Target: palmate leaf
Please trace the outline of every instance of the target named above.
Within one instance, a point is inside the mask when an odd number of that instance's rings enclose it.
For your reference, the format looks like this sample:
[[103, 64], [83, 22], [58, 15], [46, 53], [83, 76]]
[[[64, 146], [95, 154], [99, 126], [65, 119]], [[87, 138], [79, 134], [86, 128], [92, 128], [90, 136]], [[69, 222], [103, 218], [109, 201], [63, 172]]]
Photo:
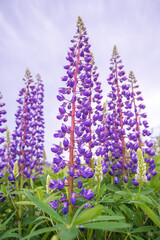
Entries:
[[147, 206], [143, 204], [138, 203], [137, 205], [141, 208], [146, 215], [159, 227], [160, 227], [160, 219], [152, 209]]
[[80, 212], [86, 204], [87, 203], [85, 203], [81, 205], [78, 209], [74, 215], [72, 220], [71, 224], [72, 226], [75, 220], [78, 216]]
[[130, 221], [135, 223], [137, 225], [135, 226], [140, 226], [140, 222], [135, 212], [125, 205], [119, 205], [121, 206], [117, 206], [124, 212], [124, 214], [128, 215], [127, 216], [130, 220]]
[[70, 240], [75, 239], [78, 235], [78, 230], [75, 226], [71, 226], [73, 227], [66, 229], [68, 228], [62, 228], [58, 235], [59, 238], [60, 236], [60, 239], [66, 240]]
[[60, 230], [62, 227], [62, 225], [58, 225], [55, 227], [49, 227], [37, 230], [33, 232], [32, 232], [26, 236], [22, 238], [21, 239], [21, 240], [25, 240], [25, 239], [29, 240], [29, 239], [41, 234], [49, 232], [54, 232], [52, 231]]
[[38, 207], [43, 211], [51, 216], [54, 221], [57, 222], [65, 224], [65, 223], [62, 217], [55, 211], [48, 205], [50, 204], [45, 203], [42, 201], [31, 195], [28, 191], [24, 190], [24, 192], [29, 199]]
[[94, 208], [88, 209], [83, 211], [77, 218], [73, 223], [73, 225], [77, 225], [85, 223], [93, 219], [94, 219], [101, 214], [102, 210], [102, 207], [100, 206], [95, 206]]
[[1, 232], [4, 227], [5, 227], [15, 214], [17, 212], [15, 211], [4, 223], [0, 226], [0, 230]]

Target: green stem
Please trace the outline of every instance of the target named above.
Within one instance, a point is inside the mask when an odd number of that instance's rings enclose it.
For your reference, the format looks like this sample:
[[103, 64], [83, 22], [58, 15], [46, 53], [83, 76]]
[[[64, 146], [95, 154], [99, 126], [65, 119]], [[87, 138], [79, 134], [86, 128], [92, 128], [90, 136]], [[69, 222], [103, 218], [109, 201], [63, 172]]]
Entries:
[[71, 224], [73, 217], [74, 213], [73, 212], [73, 205], [71, 205], [73, 204], [69, 205], [69, 210], [70, 222]]
[[139, 184], [138, 195], [138, 199], [140, 196], [142, 184], [142, 182], [141, 180]]
[[100, 182], [98, 178], [97, 187], [97, 198], [99, 196], [100, 184]]
[[[22, 207], [20, 204], [18, 211], [18, 216], [19, 214], [18, 221], [18, 226], [19, 230], [18, 230], [20, 235], [22, 235]], [[23, 187], [23, 174], [21, 174], [20, 181], [20, 191], [22, 191]], [[22, 194], [20, 194], [19, 197], [19, 201], [22, 201]]]

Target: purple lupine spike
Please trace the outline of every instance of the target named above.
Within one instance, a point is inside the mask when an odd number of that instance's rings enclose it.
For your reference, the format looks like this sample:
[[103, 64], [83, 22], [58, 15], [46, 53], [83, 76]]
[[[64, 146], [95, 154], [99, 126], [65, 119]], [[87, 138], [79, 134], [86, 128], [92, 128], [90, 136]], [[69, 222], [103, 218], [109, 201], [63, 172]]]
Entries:
[[25, 87], [20, 90], [19, 94], [19, 98], [17, 101], [19, 104], [17, 112], [15, 115], [16, 117], [16, 126], [13, 134], [12, 135], [13, 140], [12, 141], [11, 150], [12, 154], [12, 158], [14, 162], [17, 160], [19, 164], [20, 172], [20, 177], [30, 177], [34, 168], [37, 173], [42, 173], [42, 166], [44, 146], [44, 129], [43, 106], [43, 101], [44, 95], [43, 91], [44, 91], [42, 80], [41, 80], [39, 75], [37, 75], [37, 80], [35, 84], [33, 80], [30, 72], [27, 68], [24, 80]]
[[[145, 140], [146, 137], [150, 136], [150, 134], [151, 134], [149, 130], [147, 130], [149, 127], [147, 119], [146, 121], [147, 115], [145, 112], [141, 112], [145, 110], [145, 106], [143, 103], [143, 97], [141, 96], [142, 92], [140, 91], [139, 90], [139, 85], [137, 85], [137, 81], [132, 71], [131, 71], [128, 79], [130, 83], [130, 92], [131, 92], [130, 96], [133, 109], [133, 114], [132, 118], [135, 124], [133, 125], [131, 125], [130, 124], [132, 133], [129, 136], [131, 146], [130, 147], [133, 151], [138, 149], [139, 148], [141, 149], [143, 153], [147, 153], [150, 157], [153, 157], [155, 154], [154, 150], [152, 149], [153, 143], [148, 139]], [[150, 168], [149, 168], [147, 173], [145, 174], [151, 174], [152, 176], [152, 160], [150, 164], [150, 161], [149, 164]], [[147, 159], [144, 161], [148, 162]], [[133, 158], [132, 161], [134, 161]], [[155, 167], [154, 165], [153, 169]], [[142, 137], [143, 134], [143, 139]], [[132, 143], [135, 142], [134, 144]], [[144, 121], [143, 119], [144, 117]]]
[[[103, 137], [102, 133], [96, 132], [97, 127], [100, 127], [103, 116], [101, 103], [102, 95], [101, 83], [98, 80], [97, 68], [94, 61], [93, 55], [90, 51], [90, 45], [88, 42], [87, 32], [82, 20], [79, 16], [77, 24], [77, 32], [75, 38], [70, 41], [74, 44], [69, 49], [67, 56], [67, 65], [65, 65], [66, 74], [61, 78], [65, 85], [65, 87], [60, 87], [57, 97], [61, 104], [58, 109], [58, 114], [57, 119], [62, 120], [63, 122], [59, 131], [54, 136], [62, 142], [61, 146], [53, 145], [52, 150], [56, 155], [56, 159], [60, 160], [62, 157], [62, 161], [58, 161], [53, 158], [53, 171], [57, 172], [66, 166], [68, 167], [69, 178], [67, 179], [68, 183], [66, 184], [69, 188], [69, 194], [68, 198], [69, 204], [72, 204], [71, 199], [73, 191], [74, 180], [79, 177], [90, 178], [94, 175], [94, 173], [91, 167], [91, 159], [93, 154], [96, 150], [96, 147], [100, 145], [99, 140], [103, 141]], [[88, 167], [81, 165], [84, 160], [87, 163]], [[70, 126], [65, 125], [70, 121]], [[65, 150], [65, 159], [63, 155]]]
[[105, 122], [106, 128], [105, 132], [107, 139], [107, 143], [106, 148], [107, 146], [108, 151], [111, 151], [113, 158], [116, 159], [121, 158], [123, 161], [123, 175], [125, 175], [125, 171], [124, 166], [126, 162], [126, 156], [125, 135], [125, 126], [126, 122], [124, 113], [125, 109], [129, 107], [128, 103], [124, 104], [125, 99], [126, 97], [125, 93], [126, 91], [127, 85], [123, 83], [124, 81], [125, 75], [125, 71], [121, 69], [123, 69], [122, 60], [121, 60], [117, 50], [116, 46], [114, 46], [111, 62], [112, 67], [110, 67], [111, 72], [108, 78], [108, 82], [111, 86], [111, 91], [108, 96], [109, 98], [107, 114]]

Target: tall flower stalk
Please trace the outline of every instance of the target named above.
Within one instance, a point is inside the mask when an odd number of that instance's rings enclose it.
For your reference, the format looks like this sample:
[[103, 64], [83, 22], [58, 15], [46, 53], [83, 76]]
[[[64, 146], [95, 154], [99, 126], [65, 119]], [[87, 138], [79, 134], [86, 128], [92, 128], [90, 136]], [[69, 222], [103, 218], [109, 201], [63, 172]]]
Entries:
[[[60, 88], [57, 98], [62, 104], [59, 108], [59, 114], [57, 118], [63, 121], [61, 128], [54, 136], [54, 137], [63, 139], [62, 146], [54, 144], [51, 150], [55, 153], [55, 157], [53, 159], [53, 166], [54, 174], [65, 167], [68, 167], [69, 178], [62, 181], [59, 179], [57, 183], [52, 181], [50, 187], [53, 189], [63, 189], [64, 185], [68, 186], [68, 199], [63, 199], [64, 203], [63, 213], [64, 211], [66, 214], [68, 204], [72, 208], [76, 201], [77, 193], [74, 192], [74, 181], [77, 181], [79, 177], [87, 178], [91, 178], [94, 174], [91, 167], [92, 167], [91, 161], [94, 147], [97, 154], [101, 154], [100, 150], [99, 141], [102, 137], [100, 134], [102, 130], [100, 128], [103, 116], [102, 112], [103, 108], [101, 104], [102, 95], [101, 84], [98, 80], [98, 75], [96, 72], [97, 66], [96, 68], [93, 56], [90, 50], [90, 45], [88, 42], [87, 32], [82, 20], [79, 16], [77, 24], [77, 32], [71, 41], [73, 45], [69, 50], [66, 60], [70, 63], [63, 68], [66, 70], [66, 75], [62, 77], [62, 81], [66, 82], [66, 86]], [[91, 192], [87, 190], [81, 191], [81, 195], [85, 197], [92, 196]], [[78, 188], [82, 188], [81, 180], [77, 182]], [[65, 125], [68, 120], [71, 125]]]
[[35, 174], [42, 170], [42, 166], [44, 145], [44, 126], [43, 107], [44, 87], [39, 75], [38, 74], [36, 84], [34, 81], [29, 70], [27, 68], [24, 80], [25, 87], [21, 89], [19, 93], [19, 97], [17, 101], [19, 105], [18, 108], [16, 115], [15, 113], [16, 119], [16, 125], [13, 135], [12, 133], [13, 142], [11, 148], [12, 154], [12, 158], [11, 165], [13, 169], [14, 162], [17, 160], [19, 165], [21, 180], [21, 186], [22, 188], [24, 178], [30, 178], [33, 170], [34, 170]]
[[[125, 118], [126, 105], [124, 104], [124, 100], [126, 97], [125, 93], [127, 88], [127, 85], [123, 83], [127, 80], [127, 79], [125, 75], [125, 71], [121, 69], [123, 69], [122, 60], [121, 60], [117, 50], [116, 46], [114, 46], [112, 56], [110, 60], [111, 62], [111, 66], [110, 68], [111, 74], [109, 75], [108, 82], [112, 89], [108, 96], [110, 99], [108, 102], [108, 113], [106, 121], [107, 126], [108, 124], [109, 140], [109, 145], [110, 145], [108, 150], [112, 152], [112, 155], [115, 160], [120, 158], [119, 164], [123, 170], [123, 176], [125, 176], [126, 155], [125, 136], [126, 131], [125, 133], [126, 116]], [[114, 169], [110, 173], [114, 175]], [[116, 168], [115, 164], [112, 168]]]
[[[130, 82], [130, 103], [132, 107], [133, 114], [129, 122], [130, 126], [129, 127], [130, 133], [128, 134], [129, 140], [126, 145], [130, 148], [131, 152], [131, 158], [133, 162], [133, 163], [137, 163], [138, 159], [135, 158], [135, 154], [134, 151], [136, 151], [139, 147], [144, 155], [145, 154], [149, 155], [145, 157], [145, 163], [149, 163], [149, 167], [147, 171], [146, 172], [147, 179], [149, 180], [151, 179], [151, 175], [156, 175], [155, 167], [155, 163], [154, 162], [153, 157], [155, 154], [154, 150], [152, 149], [153, 143], [150, 139], [149, 141], [149, 135], [150, 137], [151, 133], [148, 129], [149, 129], [149, 127], [147, 119], [147, 115], [145, 111], [146, 106], [143, 104], [143, 100], [142, 93], [139, 89], [139, 86], [133, 72], [131, 71], [129, 75], [128, 81]], [[137, 171], [136, 169], [135, 172]]]

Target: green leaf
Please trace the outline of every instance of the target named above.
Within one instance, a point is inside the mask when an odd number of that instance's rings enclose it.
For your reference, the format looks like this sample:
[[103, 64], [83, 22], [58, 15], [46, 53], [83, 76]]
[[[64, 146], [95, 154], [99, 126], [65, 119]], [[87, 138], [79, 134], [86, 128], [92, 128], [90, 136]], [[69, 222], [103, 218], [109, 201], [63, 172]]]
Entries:
[[96, 221], [111, 221], [116, 220], [114, 221], [124, 220], [125, 218], [121, 216], [115, 216], [117, 215], [113, 216], [109, 216], [101, 215], [103, 216], [99, 216], [94, 219]]
[[132, 235], [132, 237], [133, 237], [137, 240], [144, 240], [144, 238], [142, 238], [136, 235]]
[[34, 183], [32, 178], [30, 178], [30, 185], [33, 191], [34, 187]]
[[126, 215], [130, 220], [130, 221], [135, 223], [137, 225], [135, 226], [140, 226], [140, 222], [137, 216], [135, 211], [132, 210], [125, 205], [122, 205], [118, 206]]
[[103, 199], [99, 202], [104, 203], [102, 202], [107, 203], [112, 203], [116, 201], [112, 198], [108, 197]]
[[99, 194], [100, 195], [98, 195], [96, 200], [98, 201], [103, 195], [106, 189], [106, 185], [104, 183], [100, 189]]
[[85, 203], [81, 205], [78, 209], [74, 215], [72, 220], [71, 224], [72, 226], [74, 222], [80, 212], [86, 204], [87, 203]]
[[62, 197], [59, 195], [57, 196], [58, 193], [56, 193], [51, 195], [46, 199], [42, 201], [46, 203], [47, 203], [52, 201], [60, 199]]
[[102, 211], [102, 207], [100, 206], [95, 206], [94, 208], [88, 209], [83, 211], [74, 222], [73, 225], [78, 225], [83, 223], [88, 222], [88, 221], [93, 219], [100, 215]]
[[116, 230], [116, 232], [117, 232], [122, 229], [129, 228], [131, 228], [131, 225], [126, 223], [120, 222], [98, 222], [94, 223], [86, 223], [77, 227], [82, 228], [82, 227], [84, 228], [97, 229], [101, 230], [112, 231]]
[[28, 198], [37, 206], [43, 211], [50, 215], [55, 222], [65, 223], [62, 217], [55, 211], [51, 208], [49, 204], [45, 203], [31, 195], [28, 191], [24, 190], [25, 193]]
[[[6, 231], [6, 233], [1, 236], [0, 235], [0, 240], [2, 240], [8, 238], [6, 239], [11, 238], [12, 240], [15, 236], [16, 240], [17, 238], [20, 239], [21, 239], [22, 236], [16, 233], [7, 233]], [[13, 230], [14, 230], [14, 229], [13, 228]]]
[[108, 184], [106, 187], [106, 189], [110, 190], [108, 191], [113, 191], [114, 192], [119, 190], [117, 187], [112, 184]]
[[[38, 230], [33, 232], [26, 236], [21, 239], [22, 240], [28, 239], [26, 240], [28, 240], [33, 237], [43, 233], [52, 232], [60, 229], [60, 225], [59, 225], [55, 227], [49, 227], [41, 229]], [[62, 225], [61, 226], [62, 228]]]
[[[109, 214], [112, 215], [116, 215], [116, 213], [107, 207], [103, 206], [103, 210]], [[101, 206], [102, 206], [102, 205], [101, 204]]]
[[51, 232], [47, 232], [43, 237], [42, 240], [47, 240], [50, 233]]
[[7, 195], [7, 189], [5, 185], [1, 185], [1, 191], [6, 197]]
[[22, 219], [22, 223], [26, 225], [33, 223], [33, 221], [34, 221], [39, 217], [37, 216], [28, 216]]
[[154, 240], [160, 240], [160, 236], [159, 236]]
[[160, 227], [160, 219], [159, 218], [154, 211], [147, 206], [142, 204], [137, 204], [143, 211], [147, 216], [148, 214], [148, 217], [152, 219], [153, 222], [159, 227]]
[[12, 191], [11, 194], [19, 194], [17, 195], [21, 194], [25, 194], [24, 193], [23, 191]]
[[68, 228], [62, 228], [62, 229], [58, 235], [59, 238], [60, 236], [60, 239], [66, 240], [70, 240], [75, 239], [78, 235], [78, 230], [75, 226], [71, 226], [73, 227], [66, 229]]
[[39, 188], [37, 188], [35, 189], [39, 199], [42, 200], [43, 200], [44, 195], [43, 191]]
[[152, 226], [142, 226], [144, 227], [140, 227], [135, 229], [130, 233], [134, 233], [147, 232], [152, 230], [155, 228]]
[[0, 226], [0, 230], [1, 232], [4, 227], [5, 227], [15, 214], [17, 212], [15, 211], [4, 223]]
[[14, 203], [17, 205], [34, 205], [35, 207], [35, 204], [33, 202], [29, 201], [22, 201]]

